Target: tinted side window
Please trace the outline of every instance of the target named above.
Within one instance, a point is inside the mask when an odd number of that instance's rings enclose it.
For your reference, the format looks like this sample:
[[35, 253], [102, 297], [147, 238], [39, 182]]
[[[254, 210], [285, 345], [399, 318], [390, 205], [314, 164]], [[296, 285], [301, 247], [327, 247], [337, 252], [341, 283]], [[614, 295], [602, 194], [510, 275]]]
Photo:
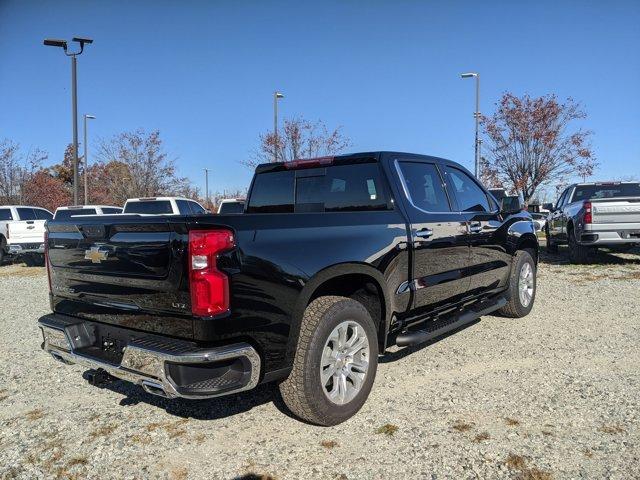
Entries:
[[53, 215], [49, 212], [45, 210], [41, 209], [37, 208], [39, 209], [34, 209], [37, 218], [43, 220], [49, 220], [53, 218]]
[[189, 202], [185, 200], [176, 200], [176, 203], [178, 207], [179, 213], [183, 215], [191, 215], [192, 213], [190, 205], [190, 202]]
[[225, 202], [220, 206], [219, 213], [223, 214], [244, 213], [244, 202]]
[[0, 208], [0, 221], [2, 221], [13, 220], [11, 212], [11, 210], [7, 208], [3, 209]]
[[205, 209], [199, 204], [196, 202], [192, 202], [194, 201], [190, 202], [189, 201], [191, 209], [194, 214], [205, 214], [207, 213]]
[[17, 208], [17, 211], [18, 215], [22, 221], [27, 220], [36, 220], [36, 216], [34, 210], [31, 208]]
[[151, 200], [149, 201], [141, 201], [129, 202], [127, 205], [124, 213], [154, 214], [172, 214], [173, 212], [171, 202], [167, 200], [155, 201]]
[[387, 210], [388, 206], [387, 197], [381, 180], [379, 167], [377, 163], [362, 163], [364, 164], [343, 165], [328, 167], [324, 169], [319, 169], [300, 171], [296, 180], [296, 212], [324, 212]]
[[457, 200], [460, 211], [474, 212], [487, 212], [491, 210], [486, 194], [470, 176], [460, 170], [448, 166], [444, 168], [448, 175], [447, 187], [453, 192]]
[[419, 162], [403, 161], [399, 163], [404, 183], [408, 189], [409, 200], [418, 208], [430, 212], [447, 212], [451, 210], [447, 196], [443, 187], [442, 180], [438, 171], [434, 164]]
[[561, 208], [566, 203], [565, 201], [567, 197], [569, 190], [570, 189], [568, 189], [563, 192], [556, 205], [556, 208]]
[[278, 172], [261, 173], [257, 175], [254, 180], [247, 213], [290, 213], [294, 211], [294, 171], [282, 171]]

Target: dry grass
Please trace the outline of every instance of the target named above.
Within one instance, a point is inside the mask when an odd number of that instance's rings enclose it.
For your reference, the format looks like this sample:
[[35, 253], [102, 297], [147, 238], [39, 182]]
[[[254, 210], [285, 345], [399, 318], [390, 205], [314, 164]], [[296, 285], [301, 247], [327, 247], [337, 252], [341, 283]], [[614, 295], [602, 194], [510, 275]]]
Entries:
[[552, 476], [551, 473], [537, 468], [538, 467], [529, 467], [526, 460], [523, 456], [512, 454], [510, 454], [505, 461], [505, 465], [511, 470], [515, 470], [519, 472], [517, 478], [520, 480], [552, 480]]
[[468, 431], [472, 429], [473, 427], [473, 423], [467, 423], [463, 421], [459, 420], [457, 421], [456, 421], [452, 427], [455, 430], [460, 433]]
[[169, 478], [172, 480], [186, 480], [188, 477], [188, 470], [184, 467], [178, 467], [172, 469], [169, 474]]
[[75, 457], [68, 461], [67, 463], [67, 467], [72, 467], [78, 465], [87, 465], [88, 461], [87, 457], [83, 456], [81, 457]]
[[6, 390], [2, 389], [1, 391], [0, 389], [0, 401], [5, 400], [9, 396]]
[[488, 432], [481, 432], [475, 436], [473, 440], [475, 443], [479, 443], [483, 441], [491, 439], [490, 438], [490, 436]]
[[116, 430], [117, 426], [116, 424], [112, 424], [108, 425], [104, 425], [100, 427], [97, 428], [90, 433], [90, 438], [92, 439], [96, 439], [99, 437], [103, 437], [101, 436], [107, 437], [109, 436]]
[[30, 421], [34, 421], [42, 418], [46, 415], [45, 414], [43, 410], [38, 408], [30, 411], [25, 414], [25, 418]]
[[626, 431], [622, 426], [618, 425], [604, 425], [597, 429], [601, 432], [608, 434], [618, 434], [625, 433]]
[[332, 449], [340, 445], [337, 442], [333, 440], [324, 440], [320, 442], [321, 446], [328, 449]]
[[147, 445], [151, 443], [151, 437], [147, 435], [143, 435], [135, 434], [128, 438], [132, 441], [131, 442], [140, 444]]
[[504, 417], [504, 420], [507, 426], [518, 426], [520, 425], [520, 421], [519, 420], [508, 417]]
[[206, 439], [206, 435], [203, 433], [199, 433], [195, 435], [194, 436], [193, 438], [198, 445], [199, 443], [199, 445], [204, 443]]
[[23, 265], [8, 265], [0, 268], [0, 277], [35, 277], [42, 276], [46, 275], [46, 267], [27, 267]]
[[181, 437], [187, 433], [185, 429], [181, 427], [188, 422], [188, 419], [181, 419], [181, 420], [169, 422], [160, 422], [152, 423], [147, 426], [147, 431], [152, 432], [158, 429], [164, 429], [168, 435], [170, 439]]
[[592, 458], [594, 455], [593, 451], [589, 449], [585, 449], [583, 453], [584, 453], [585, 457], [590, 458]]
[[377, 429], [375, 433], [378, 434], [383, 434], [389, 436], [393, 436], [399, 429], [400, 428], [395, 425], [391, 424], [385, 424]]

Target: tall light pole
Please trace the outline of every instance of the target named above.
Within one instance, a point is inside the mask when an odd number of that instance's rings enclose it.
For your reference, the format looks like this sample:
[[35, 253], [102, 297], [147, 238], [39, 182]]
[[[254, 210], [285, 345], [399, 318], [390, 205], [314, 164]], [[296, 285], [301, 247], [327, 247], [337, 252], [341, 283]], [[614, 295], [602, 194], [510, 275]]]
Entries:
[[273, 93], [274, 97], [274, 162], [278, 162], [278, 148], [279, 144], [278, 129], [278, 100], [285, 97], [282, 93], [277, 91]]
[[475, 120], [475, 157], [474, 161], [475, 165], [475, 176], [479, 178], [480, 160], [480, 148], [479, 131], [480, 111], [479, 106], [480, 84], [480, 77], [479, 73], [475, 72], [470, 72], [461, 74], [461, 78], [471, 78], [475, 77], [476, 81], [476, 105], [474, 114]]
[[85, 44], [89, 44], [93, 43], [93, 39], [75, 37], [71, 40], [80, 44], [80, 50], [75, 52], [67, 52], [67, 41], [56, 39], [45, 39], [43, 45], [63, 48], [65, 55], [71, 57], [72, 77], [72, 93], [73, 135], [73, 158], [74, 162], [73, 169], [73, 183], [74, 205], [78, 204], [78, 153], [77, 102], [77, 56], [83, 53]]
[[96, 117], [88, 114], [83, 114], [84, 124], [84, 144], [83, 142], [84, 150], [83, 156], [84, 172], [84, 204], [87, 205], [89, 204], [88, 197], [88, 152], [87, 129], [87, 119], [96, 119]]
[[209, 198], [209, 189], [208, 174], [210, 170], [210, 169], [205, 168], [204, 170], [205, 172], [205, 198], [206, 200], [207, 206], [208, 208], [210, 203]]

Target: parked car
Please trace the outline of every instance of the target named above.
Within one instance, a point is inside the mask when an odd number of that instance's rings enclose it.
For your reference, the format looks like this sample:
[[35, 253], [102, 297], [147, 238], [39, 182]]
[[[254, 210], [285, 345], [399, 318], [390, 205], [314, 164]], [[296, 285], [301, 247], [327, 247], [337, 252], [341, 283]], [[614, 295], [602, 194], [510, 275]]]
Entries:
[[549, 251], [556, 253], [560, 244], [568, 244], [570, 257], [573, 262], [578, 263], [586, 262], [593, 251], [598, 247], [614, 247], [626, 249], [640, 244], [640, 182], [600, 182], [598, 183], [580, 183], [569, 186], [561, 195], [555, 205], [548, 204], [544, 206], [552, 211], [546, 226], [547, 247]]
[[530, 213], [536, 231], [544, 231], [547, 220], [547, 215], [542, 213]]
[[54, 218], [60, 220], [58, 219], [68, 218], [75, 215], [90, 215], [117, 214], [122, 213], [123, 209], [121, 207], [97, 205], [80, 205], [78, 206], [68, 206], [58, 207], [54, 213]]
[[153, 215], [197, 215], [209, 213], [204, 207], [194, 200], [180, 197], [149, 197], [147, 198], [135, 198], [129, 199], [125, 202], [123, 213]]
[[53, 217], [48, 210], [38, 207], [15, 205], [0, 206], [0, 264], [7, 257], [11, 257], [24, 260], [27, 265], [44, 265], [44, 248], [45, 222]]
[[254, 388], [258, 383], [279, 382], [285, 404], [298, 416], [317, 425], [335, 425], [349, 418], [362, 407], [373, 385], [379, 357], [390, 345], [406, 346], [421, 343], [468, 324], [493, 311], [514, 318], [529, 314], [535, 301], [538, 242], [529, 215], [519, 209], [502, 213], [489, 193], [462, 165], [440, 158], [404, 153], [376, 152], [257, 166], [243, 215], [160, 216], [78, 217], [50, 222], [47, 246], [53, 312], [38, 320], [44, 336], [43, 350], [65, 363], [77, 363], [92, 368], [91, 381], [98, 384], [116, 377], [141, 385], [147, 392], [169, 398], [209, 398]]
[[224, 199], [220, 202], [217, 213], [220, 214], [243, 213], [245, 205], [245, 199]]

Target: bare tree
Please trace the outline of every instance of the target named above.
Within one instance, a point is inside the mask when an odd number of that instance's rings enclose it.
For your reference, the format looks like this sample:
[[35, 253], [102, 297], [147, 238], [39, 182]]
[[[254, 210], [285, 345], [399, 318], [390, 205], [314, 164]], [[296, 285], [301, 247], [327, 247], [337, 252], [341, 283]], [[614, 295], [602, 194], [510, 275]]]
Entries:
[[47, 158], [47, 154], [37, 148], [30, 151], [25, 154], [21, 153], [19, 144], [6, 139], [0, 142], [0, 203], [22, 203], [25, 185]]
[[485, 184], [494, 187], [503, 186], [523, 193], [526, 200], [532, 198], [537, 189], [553, 182], [562, 183], [571, 175], [590, 176], [596, 165], [589, 141], [592, 132], [579, 129], [570, 130], [575, 121], [586, 118], [586, 114], [577, 103], [570, 99], [561, 104], [553, 94], [535, 98], [526, 95], [519, 97], [506, 92], [498, 103], [496, 112], [490, 117], [483, 117], [483, 125], [488, 141], [488, 155], [482, 158], [482, 179]]
[[291, 119], [285, 119], [283, 133], [277, 136], [272, 132], [261, 134], [259, 138], [260, 143], [258, 149], [249, 160], [241, 162], [245, 165], [252, 168], [261, 163], [268, 163], [274, 161], [276, 154], [279, 161], [290, 161], [296, 159], [332, 155], [338, 154], [351, 145], [351, 141], [342, 133], [342, 127], [339, 126], [330, 131], [321, 120], [314, 122], [309, 121], [301, 117]]
[[170, 159], [164, 150], [159, 131], [146, 132], [141, 129], [134, 131], [121, 133], [108, 140], [104, 140], [99, 143], [97, 151], [97, 157], [104, 165], [100, 180], [115, 202], [121, 204], [128, 198], [183, 194], [186, 192], [192, 194], [193, 188], [187, 178], [178, 176], [174, 158]]

